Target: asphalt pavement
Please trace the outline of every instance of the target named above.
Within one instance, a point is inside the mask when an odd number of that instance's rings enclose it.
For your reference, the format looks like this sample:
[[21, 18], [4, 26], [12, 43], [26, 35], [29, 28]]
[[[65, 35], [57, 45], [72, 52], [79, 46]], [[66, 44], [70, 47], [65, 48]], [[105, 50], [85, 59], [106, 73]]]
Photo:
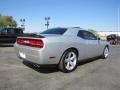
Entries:
[[13, 47], [5, 46], [1, 46], [0, 49], [0, 90], [120, 90], [120, 46], [111, 46], [110, 50], [110, 54], [109, 58], [105, 60], [100, 58], [88, 60], [89, 61], [81, 62], [78, 66], [78, 67], [74, 72], [70, 73], [64, 73], [55, 68], [40, 68], [39, 66], [29, 63], [31, 62], [26, 62], [19, 59], [18, 59], [16, 55]]

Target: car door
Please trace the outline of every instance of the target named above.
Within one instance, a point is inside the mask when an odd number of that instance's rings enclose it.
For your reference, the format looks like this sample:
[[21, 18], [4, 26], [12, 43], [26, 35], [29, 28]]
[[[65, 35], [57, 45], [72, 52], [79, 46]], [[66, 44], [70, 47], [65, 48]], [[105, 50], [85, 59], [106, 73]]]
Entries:
[[99, 55], [99, 41], [97, 37], [93, 34], [90, 32], [84, 30], [80, 30], [79, 33], [81, 33], [81, 36], [80, 37], [84, 40], [84, 44], [85, 50], [84, 48], [85, 52], [85, 58], [91, 58]]

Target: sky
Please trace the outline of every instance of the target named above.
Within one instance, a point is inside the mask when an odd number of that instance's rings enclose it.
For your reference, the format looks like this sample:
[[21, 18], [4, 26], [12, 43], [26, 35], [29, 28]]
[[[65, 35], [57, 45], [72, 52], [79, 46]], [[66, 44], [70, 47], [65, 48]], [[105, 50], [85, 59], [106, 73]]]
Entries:
[[40, 32], [46, 29], [45, 24], [46, 23], [44, 18], [46, 17], [50, 17], [50, 24], [49, 28], [58, 27], [80, 27], [86, 29], [93, 29], [99, 31], [120, 31], [120, 27], [118, 28], [120, 20], [120, 13], [118, 15], [118, 11], [120, 12], [120, 0], [0, 0], [0, 14], [4, 15], [8, 15], [13, 17], [17, 22], [18, 26], [22, 25], [21, 24], [20, 19], [25, 19], [25, 27], [26, 27], [25, 31], [28, 32]]

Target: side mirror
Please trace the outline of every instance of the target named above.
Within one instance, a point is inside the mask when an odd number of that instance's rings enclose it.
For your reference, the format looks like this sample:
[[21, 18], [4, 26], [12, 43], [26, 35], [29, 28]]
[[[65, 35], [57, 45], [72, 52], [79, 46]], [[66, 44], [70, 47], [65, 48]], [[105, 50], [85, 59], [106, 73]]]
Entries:
[[99, 36], [98, 39], [99, 40], [101, 40]]

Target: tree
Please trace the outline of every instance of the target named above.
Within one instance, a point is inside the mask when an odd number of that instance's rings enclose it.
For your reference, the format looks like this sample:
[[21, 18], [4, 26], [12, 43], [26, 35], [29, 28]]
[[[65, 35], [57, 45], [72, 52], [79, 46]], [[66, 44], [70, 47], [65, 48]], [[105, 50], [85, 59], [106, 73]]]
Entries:
[[88, 29], [88, 31], [92, 32], [93, 34], [98, 35], [98, 32], [96, 30], [92, 29]]
[[0, 28], [11, 27], [17, 27], [17, 23], [13, 18], [12, 16], [2, 16], [0, 13]]

